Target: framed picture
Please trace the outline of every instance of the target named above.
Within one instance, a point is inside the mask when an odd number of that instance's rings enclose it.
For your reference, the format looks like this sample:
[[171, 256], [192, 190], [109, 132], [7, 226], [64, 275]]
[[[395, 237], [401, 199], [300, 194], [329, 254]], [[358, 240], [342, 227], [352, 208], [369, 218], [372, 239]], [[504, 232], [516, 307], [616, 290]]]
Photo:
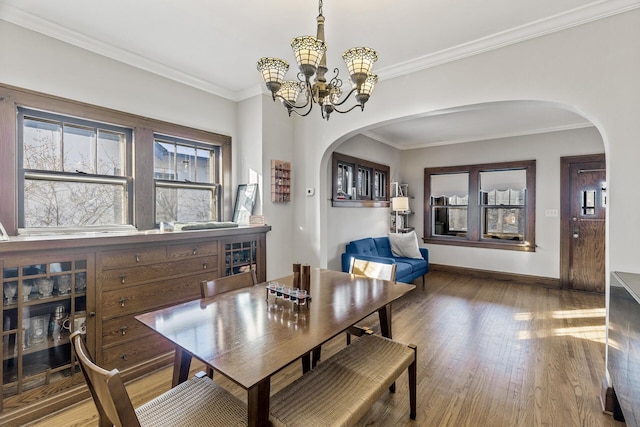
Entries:
[[253, 213], [253, 209], [256, 199], [258, 188], [258, 184], [242, 184], [238, 186], [236, 197], [232, 221], [241, 224], [249, 224], [250, 217]]

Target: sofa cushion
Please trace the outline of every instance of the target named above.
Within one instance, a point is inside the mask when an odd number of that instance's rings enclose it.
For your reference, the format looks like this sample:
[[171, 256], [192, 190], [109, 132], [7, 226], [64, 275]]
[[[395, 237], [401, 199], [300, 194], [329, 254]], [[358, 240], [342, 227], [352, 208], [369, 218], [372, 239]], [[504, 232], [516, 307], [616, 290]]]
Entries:
[[396, 258], [396, 280], [401, 279], [412, 274], [413, 269], [411, 264], [403, 261], [409, 259], [400, 259]]
[[373, 240], [377, 249], [378, 255], [384, 257], [394, 257], [393, 252], [392, 254], [389, 238], [385, 236], [386, 237], [379, 237], [373, 238]]
[[375, 243], [373, 238], [366, 238], [358, 240], [352, 241], [347, 245], [346, 252], [351, 253], [374, 256], [385, 256], [378, 253]]
[[423, 259], [419, 249], [417, 237], [415, 232], [413, 230], [407, 233], [389, 233], [388, 237], [390, 242], [392, 254], [397, 257], [402, 257], [418, 259]]
[[421, 270], [422, 269], [426, 269], [427, 267], [427, 261], [423, 258], [419, 259], [411, 258], [395, 258], [397, 264], [408, 264], [411, 268], [410, 272], [417, 272]]

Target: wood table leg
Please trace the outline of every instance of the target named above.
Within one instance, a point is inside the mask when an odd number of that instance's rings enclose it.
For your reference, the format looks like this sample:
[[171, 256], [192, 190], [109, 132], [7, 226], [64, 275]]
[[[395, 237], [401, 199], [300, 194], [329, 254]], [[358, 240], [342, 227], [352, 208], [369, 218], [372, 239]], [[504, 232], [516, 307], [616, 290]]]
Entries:
[[265, 379], [248, 390], [248, 427], [269, 427], [269, 413], [270, 378]]
[[190, 365], [192, 357], [190, 353], [187, 352], [180, 348], [176, 348], [175, 353], [173, 374], [172, 383], [172, 388], [183, 382], [187, 380], [189, 375]]
[[319, 347], [314, 348], [312, 352], [312, 360], [311, 367], [314, 368], [315, 368], [318, 362], [320, 361], [321, 357], [321, 346], [317, 346]]
[[302, 356], [302, 368], [303, 374], [311, 370], [311, 353], [307, 353]]
[[[380, 309], [378, 311], [380, 326], [382, 336], [392, 339], [392, 325], [391, 304], [387, 304], [387, 305]], [[394, 381], [389, 388], [391, 393], [395, 393], [396, 389], [396, 385]]]
[[392, 327], [391, 329], [392, 321], [391, 308], [391, 304], [387, 304], [386, 306], [378, 310], [379, 319], [381, 331], [382, 336], [389, 338], [392, 338]]

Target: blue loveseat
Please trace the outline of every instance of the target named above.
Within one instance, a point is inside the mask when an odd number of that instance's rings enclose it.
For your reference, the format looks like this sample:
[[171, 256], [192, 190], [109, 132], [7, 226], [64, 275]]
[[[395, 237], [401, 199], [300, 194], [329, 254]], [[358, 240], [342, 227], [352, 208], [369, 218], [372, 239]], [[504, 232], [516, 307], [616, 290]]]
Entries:
[[422, 255], [423, 259], [399, 257], [394, 256], [391, 250], [390, 239], [386, 237], [366, 238], [349, 242], [346, 246], [346, 251], [342, 255], [342, 272], [348, 272], [351, 264], [351, 258], [380, 262], [389, 264], [392, 263], [396, 264], [396, 281], [406, 283], [410, 283], [421, 276], [424, 285], [424, 275], [429, 271], [428, 254], [428, 249], [424, 248], [419, 248]]

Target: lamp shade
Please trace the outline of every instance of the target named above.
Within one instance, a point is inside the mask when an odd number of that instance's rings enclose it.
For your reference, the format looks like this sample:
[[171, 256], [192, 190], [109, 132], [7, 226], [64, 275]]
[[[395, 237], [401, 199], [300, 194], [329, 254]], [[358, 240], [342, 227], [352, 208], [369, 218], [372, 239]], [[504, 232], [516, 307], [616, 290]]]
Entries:
[[364, 83], [361, 86], [359, 92], [360, 94], [370, 96], [375, 86], [375, 85], [378, 81], [378, 76], [374, 74], [369, 74], [366, 79]]
[[392, 197], [391, 200], [392, 206], [392, 210], [395, 212], [408, 211], [409, 209], [409, 198], [407, 197]]
[[310, 36], [301, 36], [293, 39], [291, 45], [296, 58], [296, 60], [301, 71], [305, 76], [310, 77], [314, 74], [317, 67], [326, 51], [326, 43], [318, 38]]
[[355, 47], [357, 48], [352, 48], [344, 52], [342, 56], [348, 69], [352, 82], [359, 86], [364, 83], [367, 77], [371, 72], [374, 63], [378, 58], [377, 52], [371, 48], [365, 47]]
[[260, 72], [267, 87], [272, 93], [276, 93], [279, 90], [285, 75], [289, 68], [289, 64], [285, 61], [277, 58], [267, 57], [263, 57], [258, 61], [257, 66], [258, 71]]
[[288, 80], [283, 82], [281, 87], [277, 94], [283, 98], [286, 102], [294, 106], [300, 93], [302, 88], [301, 83], [297, 81]]

